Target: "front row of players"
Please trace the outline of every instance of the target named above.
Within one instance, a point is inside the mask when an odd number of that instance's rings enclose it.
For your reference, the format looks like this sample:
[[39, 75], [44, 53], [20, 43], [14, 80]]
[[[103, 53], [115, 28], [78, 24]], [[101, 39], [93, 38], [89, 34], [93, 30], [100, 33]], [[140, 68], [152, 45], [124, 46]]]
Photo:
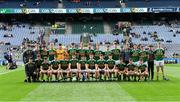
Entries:
[[39, 55], [37, 59], [34, 64], [32, 59], [30, 58], [28, 63], [25, 66], [25, 70], [28, 83], [29, 82], [34, 81], [40, 81], [39, 79], [40, 77], [41, 81], [45, 81], [44, 76], [45, 74], [47, 78], [47, 81], [52, 81], [52, 77], [54, 74], [56, 82], [57, 81], [62, 80], [68, 80], [72, 81], [73, 75], [77, 76], [76, 77], [77, 82], [78, 81], [82, 80], [83, 81], [87, 80], [88, 81], [92, 76], [92, 80], [94, 77], [96, 81], [99, 80], [128, 80], [128, 81], [132, 80], [136, 81], [137, 79], [138, 81], [142, 80], [146, 81], [148, 77], [148, 71], [147, 66], [143, 61], [141, 58], [138, 65], [133, 63], [132, 59], [130, 59], [128, 64], [126, 65], [121, 58], [117, 64], [112, 58], [112, 54], [109, 54], [109, 58], [108, 60], [104, 60], [104, 58], [103, 54], [100, 54], [100, 59], [96, 61], [94, 58], [94, 54], [90, 53], [90, 59], [86, 61], [86, 57], [81, 57], [81, 60], [76, 59], [76, 55], [73, 55], [71, 60], [67, 59], [62, 60], [60, 61], [54, 60], [49, 63], [46, 57], [42, 62], [42, 60]]

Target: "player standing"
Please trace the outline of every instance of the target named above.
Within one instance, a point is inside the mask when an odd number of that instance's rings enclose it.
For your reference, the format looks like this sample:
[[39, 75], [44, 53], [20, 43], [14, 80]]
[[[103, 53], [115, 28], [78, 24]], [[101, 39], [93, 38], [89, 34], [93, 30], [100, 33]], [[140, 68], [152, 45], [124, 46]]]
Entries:
[[120, 54], [120, 49], [117, 48], [117, 43], [114, 43], [114, 49], [112, 51], [114, 61], [115, 60], [119, 60]]
[[105, 55], [105, 58], [103, 59], [108, 60], [109, 58], [109, 54], [112, 54], [112, 51], [110, 51], [110, 47], [111, 46], [107, 45], [107, 48], [105, 52], [104, 51]]
[[165, 77], [164, 72], [164, 56], [165, 52], [163, 48], [161, 48], [161, 44], [159, 43], [157, 44], [157, 48], [154, 52], [155, 58], [156, 67], [157, 71], [157, 80], [159, 80], [159, 73], [160, 67], [162, 72], [162, 73], [164, 81], [165, 80], [169, 80]]
[[134, 44], [134, 48], [135, 49], [131, 50], [131, 57], [133, 61], [134, 64], [137, 65], [138, 65], [139, 58], [140, 52], [140, 50], [138, 49], [136, 44]]
[[99, 50], [99, 44], [96, 44], [96, 49], [94, 53], [94, 58], [95, 60], [99, 60], [101, 58], [99, 58], [101, 53], [103, 52]]
[[59, 43], [58, 48], [56, 51], [57, 56], [56, 54], [56, 56], [57, 58], [55, 59], [59, 60], [63, 60], [64, 58], [65, 51], [64, 50], [62, 47], [62, 44], [60, 44]]
[[49, 61], [51, 61], [55, 60], [55, 58], [57, 54], [56, 55], [56, 50], [54, 48], [54, 43], [50, 43], [50, 49], [48, 50], [49, 56]]

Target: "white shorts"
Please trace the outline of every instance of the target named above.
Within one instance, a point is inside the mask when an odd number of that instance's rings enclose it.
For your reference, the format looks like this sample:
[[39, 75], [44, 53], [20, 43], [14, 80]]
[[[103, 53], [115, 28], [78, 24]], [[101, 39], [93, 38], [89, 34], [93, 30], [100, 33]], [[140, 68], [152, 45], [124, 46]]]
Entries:
[[156, 66], [164, 66], [164, 60], [159, 60], [161, 61], [155, 61]]
[[[147, 61], [142, 64], [145, 64], [148, 68], [148, 62]], [[137, 65], [139, 66], [140, 65], [139, 61]]]
[[146, 65], [147, 65], [148, 68], [148, 62], [147, 61], [143, 63]]
[[76, 73], [77, 71], [77, 69], [71, 69], [72, 74], [73, 73]]
[[97, 71], [95, 69], [91, 69], [90, 71], [89, 69], [90, 73], [95, 73]]
[[139, 65], [139, 61], [135, 62], [133, 62], [133, 64], [138, 65]]

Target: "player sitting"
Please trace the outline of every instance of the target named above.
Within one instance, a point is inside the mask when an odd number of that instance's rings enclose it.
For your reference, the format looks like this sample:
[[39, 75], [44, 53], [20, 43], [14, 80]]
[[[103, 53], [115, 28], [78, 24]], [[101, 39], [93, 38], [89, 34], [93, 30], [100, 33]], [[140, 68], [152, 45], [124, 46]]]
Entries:
[[[135, 69], [136, 65], [134, 64], [133, 63], [132, 59], [129, 59], [129, 63], [127, 65], [128, 70], [127, 73], [128, 81], [130, 81], [130, 79], [134, 77], [135, 75], [136, 77], [135, 73]], [[134, 79], [135, 81], [135, 78]]]
[[60, 68], [62, 73], [62, 77], [64, 81], [66, 78], [70, 78], [71, 81], [70, 73], [70, 69], [68, 68], [69, 66], [69, 57], [65, 56], [65, 59], [63, 60], [58, 61], [60, 62]]
[[94, 58], [94, 54], [92, 53], [90, 53], [89, 58], [90, 58], [87, 62], [87, 78], [90, 79], [90, 72], [92, 75], [92, 79], [93, 77], [94, 72], [95, 74], [95, 79], [98, 79], [98, 70], [95, 70], [96, 68], [95, 69], [96, 65], [96, 60]]
[[40, 74], [40, 68], [43, 61], [44, 60], [42, 60], [40, 55], [38, 55], [36, 61], [35, 59], [36, 69], [36, 74], [37, 72], [36, 76], [36, 80], [39, 81], [39, 76], [40, 78], [39, 72]]
[[52, 80], [52, 76], [54, 73], [56, 81], [59, 81], [59, 78], [61, 74], [60, 69], [60, 65], [58, 61], [57, 60], [53, 60], [51, 63], [51, 70], [49, 72], [50, 76], [50, 80]]
[[[82, 81], [85, 81], [87, 77], [87, 73], [86, 68], [87, 70], [86, 58], [84, 54], [83, 56], [82, 54], [81, 59], [78, 63], [78, 73], [79, 71], [78, 76], [81, 77], [82, 76]], [[82, 74], [83, 75], [81, 75], [81, 74]]]
[[99, 73], [98, 74], [98, 78], [99, 76], [100, 80], [104, 80], [102, 79], [102, 75], [103, 73], [105, 77], [108, 77], [106, 73], [106, 76], [104, 72], [107, 65], [106, 66], [106, 61], [104, 60], [104, 56], [101, 52], [100, 57], [99, 61], [98, 59], [97, 62], [96, 71], [97, 69]]
[[147, 82], [148, 74], [148, 69], [146, 64], [142, 62], [144, 61], [141, 59], [140, 59], [138, 68], [139, 70], [139, 77], [138, 81], [142, 79], [143, 77], [145, 82], [146, 80]]
[[112, 80], [112, 74], [116, 73], [115, 74], [115, 78], [117, 78], [117, 74], [118, 70], [116, 70], [115, 60], [112, 59], [112, 54], [110, 53], [108, 57], [109, 59], [107, 61], [107, 66], [105, 72], [105, 76], [109, 76], [107, 77], [111, 79], [109, 80]]
[[79, 81], [80, 79], [80, 75], [79, 77], [80, 70], [78, 70], [78, 59], [76, 59], [76, 55], [75, 53], [72, 54], [72, 58], [69, 62], [70, 78], [71, 76], [70, 81], [72, 80], [72, 74], [75, 73], [76, 73], [76, 81]]
[[123, 78], [125, 81], [125, 76], [127, 75], [127, 71], [125, 71], [126, 67], [126, 65], [123, 60], [122, 58], [118, 61], [120, 61], [116, 66], [116, 67], [118, 70], [118, 80], [121, 80], [123, 74]]
[[44, 83], [45, 82], [44, 78], [44, 74], [46, 74], [47, 78], [47, 81], [49, 81], [49, 77], [50, 73], [49, 75], [50, 67], [50, 65], [47, 60], [47, 57], [44, 57], [44, 60], [42, 64], [41, 65], [40, 73], [41, 79]]

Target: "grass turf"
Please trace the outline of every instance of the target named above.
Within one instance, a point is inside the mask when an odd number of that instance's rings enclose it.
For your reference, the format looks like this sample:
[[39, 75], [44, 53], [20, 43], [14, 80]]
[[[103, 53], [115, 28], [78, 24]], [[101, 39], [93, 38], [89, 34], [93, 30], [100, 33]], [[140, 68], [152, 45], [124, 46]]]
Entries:
[[115, 102], [124, 101], [180, 101], [180, 73], [180, 68], [179, 70], [180, 65], [166, 65], [165, 70], [166, 73], [170, 79], [170, 81], [159, 80], [159, 81], [137, 82], [99, 82], [87, 83], [89, 82], [81, 83], [74, 82], [72, 83], [25, 83], [23, 82], [24, 78], [24, 72], [23, 68], [20, 68], [14, 71], [7, 71], [4, 67], [0, 67], [0, 101], [84, 101], [96, 101], [94, 102], [100, 101], [107, 102], [111, 101]]

